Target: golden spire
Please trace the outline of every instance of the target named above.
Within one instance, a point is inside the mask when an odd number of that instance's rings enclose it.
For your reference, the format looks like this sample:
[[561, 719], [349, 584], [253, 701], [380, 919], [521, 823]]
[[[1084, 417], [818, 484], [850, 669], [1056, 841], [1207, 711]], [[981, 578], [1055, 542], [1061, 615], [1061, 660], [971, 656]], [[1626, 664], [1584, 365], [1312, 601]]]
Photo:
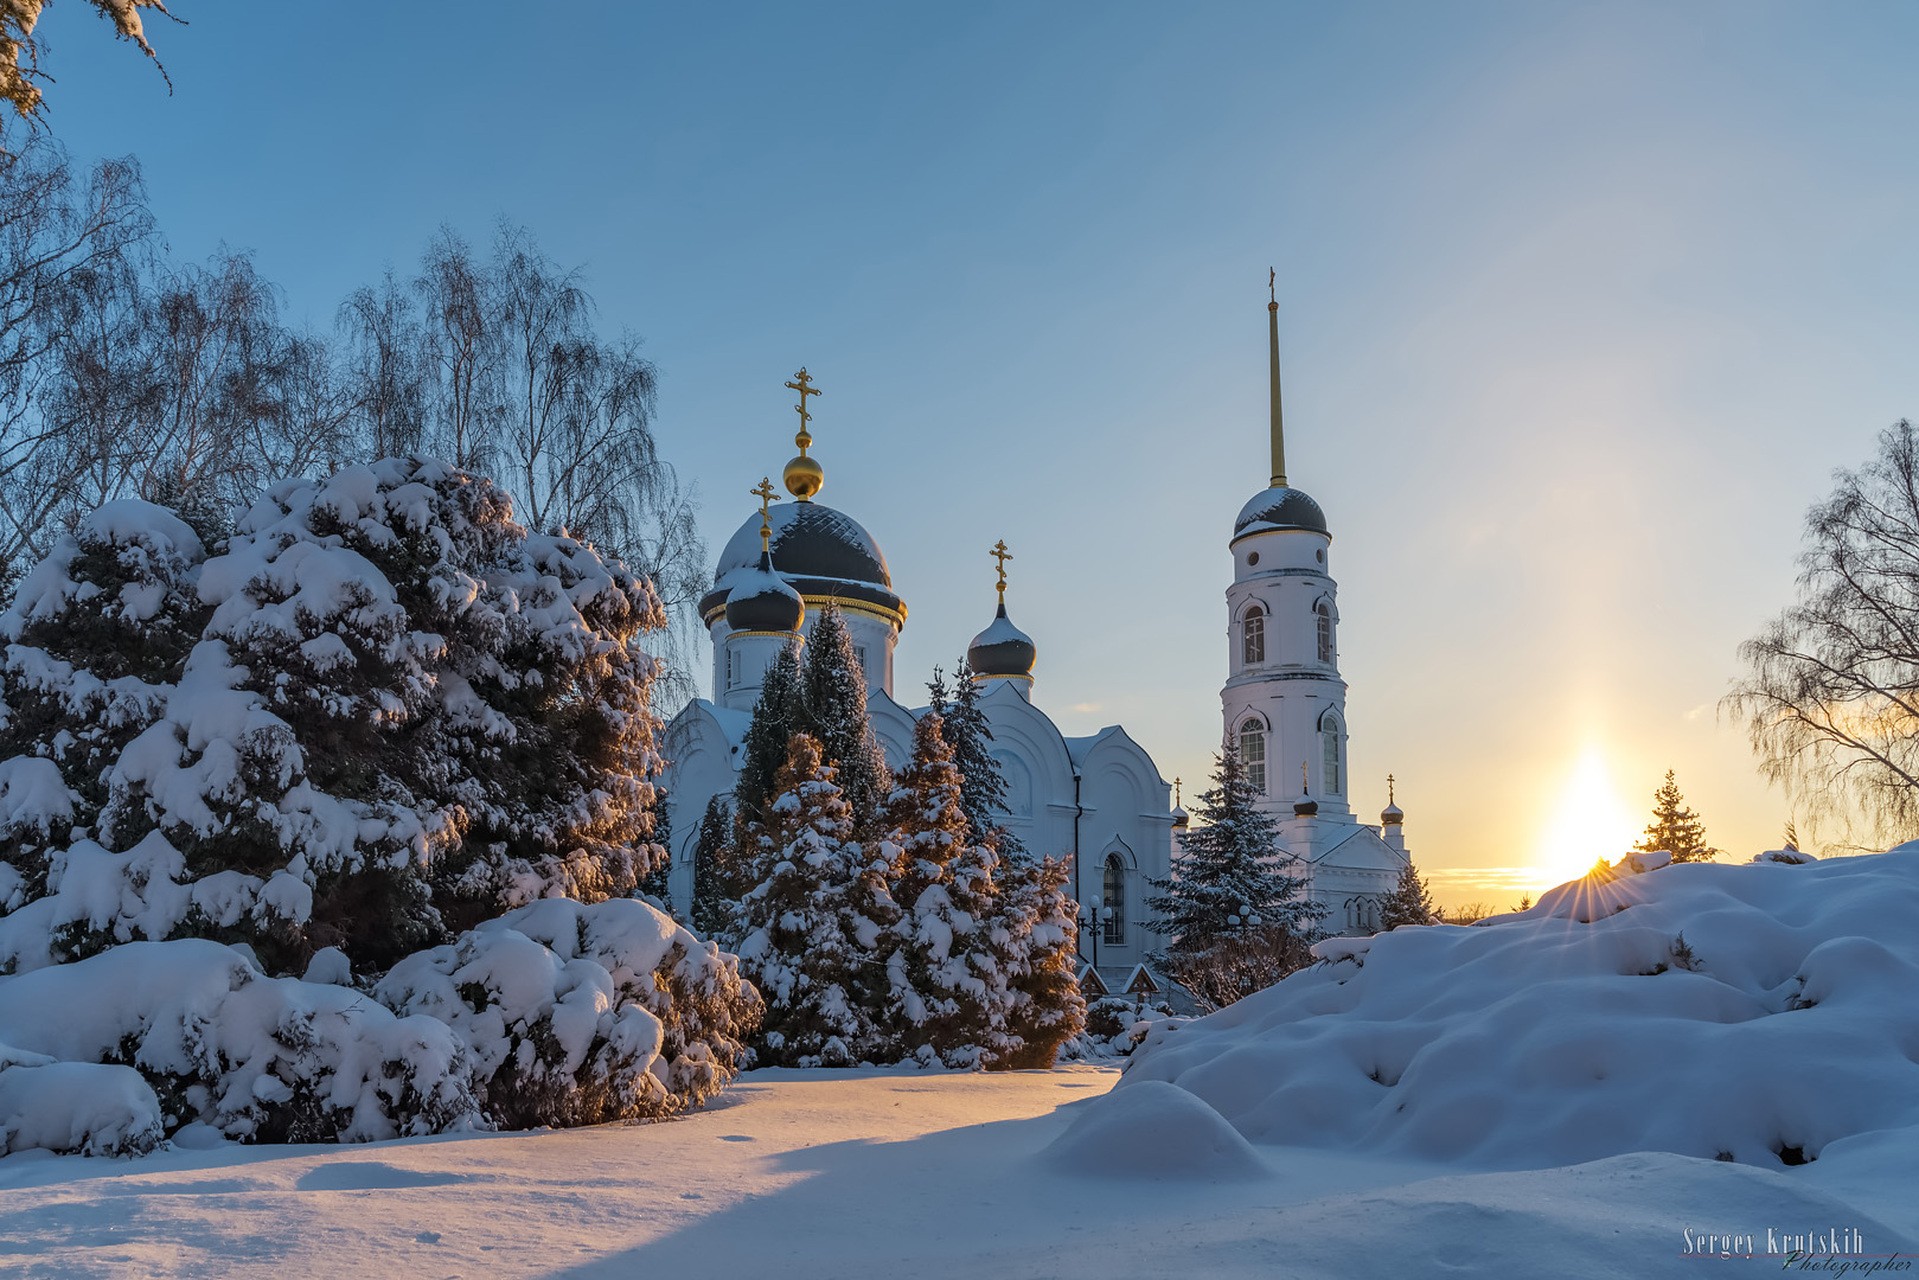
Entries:
[[1284, 487], [1288, 484], [1285, 469], [1277, 319], [1278, 309], [1276, 298], [1276, 270], [1269, 268], [1269, 368], [1270, 390], [1270, 424], [1272, 475], [1270, 484], [1274, 487]]
[[775, 494], [768, 477], [764, 477], [759, 485], [748, 491], [761, 499], [762, 522], [761, 526], [762, 550], [763, 556], [770, 551], [770, 504]]
[[1004, 607], [1004, 595], [1007, 584], [1005, 562], [1013, 557], [1002, 538], [988, 552], [998, 561], [998, 575], [997, 588], [1000, 607]]
[[1309, 794], [1308, 771], [1308, 766], [1306, 761], [1301, 761], [1302, 795]]
[[800, 430], [794, 439], [801, 452], [787, 464], [783, 476], [785, 486], [800, 502], [809, 501], [823, 486], [823, 468], [806, 454], [813, 441], [809, 431], [810, 417], [806, 398], [824, 393], [813, 385], [808, 371], [803, 366], [793, 381], [785, 382], [784, 387], [797, 391], [800, 398], [796, 408], [801, 420]]

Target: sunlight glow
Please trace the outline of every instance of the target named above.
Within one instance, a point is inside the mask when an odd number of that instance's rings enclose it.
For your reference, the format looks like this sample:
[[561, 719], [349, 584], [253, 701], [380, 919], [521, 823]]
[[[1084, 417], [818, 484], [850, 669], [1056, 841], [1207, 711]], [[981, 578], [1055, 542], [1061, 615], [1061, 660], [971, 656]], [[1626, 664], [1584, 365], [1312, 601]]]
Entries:
[[1599, 859], [1615, 860], [1635, 843], [1646, 821], [1621, 795], [1602, 750], [1591, 744], [1582, 753], [1560, 793], [1559, 800], [1541, 837], [1535, 861], [1541, 872], [1544, 888], [1582, 876]]

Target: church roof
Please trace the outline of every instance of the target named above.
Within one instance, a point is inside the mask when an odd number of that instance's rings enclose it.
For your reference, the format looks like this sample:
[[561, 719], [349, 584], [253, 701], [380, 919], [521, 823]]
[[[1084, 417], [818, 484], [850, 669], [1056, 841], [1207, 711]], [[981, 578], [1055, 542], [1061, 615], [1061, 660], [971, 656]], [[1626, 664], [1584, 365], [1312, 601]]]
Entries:
[[804, 618], [804, 604], [800, 595], [773, 570], [767, 555], [763, 553], [758, 563], [750, 569], [737, 571], [730, 577], [731, 588], [726, 600], [725, 609], [729, 627], [736, 631], [792, 632], [799, 630]]
[[1257, 493], [1242, 508], [1235, 522], [1234, 537], [1276, 530], [1298, 529], [1329, 534], [1325, 515], [1317, 502], [1301, 490], [1277, 484]]
[[[770, 547], [774, 571], [803, 596], [848, 598], [904, 614], [904, 604], [894, 592], [885, 558], [874, 538], [853, 517], [818, 502], [796, 502], [773, 505], [766, 514], [772, 529]], [[728, 541], [717, 562], [713, 589], [699, 602], [702, 618], [711, 621], [740, 577], [756, 570], [760, 549], [760, 520], [756, 515], [743, 522]]]

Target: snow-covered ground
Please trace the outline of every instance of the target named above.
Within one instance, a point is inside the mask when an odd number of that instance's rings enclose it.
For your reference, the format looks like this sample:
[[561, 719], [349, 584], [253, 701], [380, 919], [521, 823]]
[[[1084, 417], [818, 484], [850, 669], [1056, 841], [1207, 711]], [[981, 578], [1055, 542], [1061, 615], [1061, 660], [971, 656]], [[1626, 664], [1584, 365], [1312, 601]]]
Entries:
[[[1919, 1231], [1919, 1156], [1909, 1138], [1863, 1143], [1804, 1168], [1775, 1170], [1667, 1155], [1633, 1155], [1542, 1171], [1473, 1174], [1399, 1158], [1264, 1146], [1235, 1174], [1103, 1174], [1069, 1166], [1054, 1145], [1118, 1079], [1112, 1068], [1072, 1067], [1061, 1071], [982, 1075], [863, 1070], [751, 1072], [707, 1110], [667, 1123], [526, 1134], [404, 1140], [374, 1145], [181, 1149], [125, 1161], [24, 1154], [0, 1160], [0, 1272], [29, 1276], [228, 1275], [629, 1277], [643, 1275], [1124, 1277], [1645, 1276], [1705, 1277], [1778, 1271], [1779, 1260], [1689, 1258], [1686, 1234], [1752, 1234], [1765, 1252], [1765, 1233], [1858, 1229], [1867, 1252], [1911, 1251]], [[1181, 1138], [1148, 1130], [1135, 1134], [1141, 1149]]]
[[[1919, 845], [1881, 856], [1810, 863], [1658, 867], [1648, 858], [1547, 894], [1534, 909], [1477, 927], [1437, 926], [1324, 944], [1327, 962], [1206, 1020], [1158, 1027], [1122, 1076], [1109, 1066], [989, 1075], [869, 1069], [749, 1072], [701, 1111], [668, 1122], [550, 1132], [409, 1139], [349, 1146], [238, 1146], [204, 1123], [181, 1131], [171, 1148], [127, 1161], [22, 1151], [0, 1160], [0, 1270], [20, 1275], [251, 1274], [625, 1277], [639, 1275], [1130, 1277], [1708, 1276], [1743, 1273], [1895, 1274], [1919, 1270]], [[0, 1081], [30, 1079], [45, 1066], [0, 1071]]]

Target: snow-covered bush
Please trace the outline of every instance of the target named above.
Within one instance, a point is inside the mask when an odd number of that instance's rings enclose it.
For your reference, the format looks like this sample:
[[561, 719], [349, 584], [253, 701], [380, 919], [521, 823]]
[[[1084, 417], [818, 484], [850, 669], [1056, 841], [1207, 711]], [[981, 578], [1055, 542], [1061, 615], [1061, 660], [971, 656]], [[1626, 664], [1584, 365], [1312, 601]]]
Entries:
[[1109, 995], [1087, 1003], [1083, 1029], [1060, 1049], [1059, 1058], [1065, 1061], [1109, 1061], [1127, 1058], [1153, 1035], [1185, 1021], [1162, 1005], [1149, 1005], [1132, 997]]
[[[44, 946], [0, 927], [0, 953], [15, 967], [79, 957], [128, 939], [196, 935], [248, 943], [272, 972], [301, 973], [312, 952], [333, 945], [373, 972], [507, 909], [555, 894], [590, 901], [627, 894], [663, 855], [650, 838], [657, 722], [647, 706], [654, 665], [636, 639], [663, 619], [651, 585], [572, 538], [533, 535], [513, 521], [509, 497], [490, 482], [428, 459], [389, 459], [319, 480], [281, 482], [241, 519], [224, 552], [209, 559], [186, 524], [148, 503], [117, 503], [98, 512], [26, 578], [0, 629], [8, 643], [0, 688], [0, 908], [16, 911], [43, 897], [86, 897], [47, 909], [56, 932]], [[122, 910], [108, 907], [100, 854], [121, 857]]]
[[374, 989], [376, 997], [399, 1012], [428, 1014], [451, 1025], [470, 1048], [488, 1115], [502, 1127], [578, 1125], [669, 1114], [702, 1103], [736, 1074], [758, 1017], [758, 995], [739, 978], [737, 961], [643, 902], [627, 899], [588, 905], [557, 899], [534, 903], [462, 935], [456, 942], [412, 955], [393, 967]]
[[1442, 925], [1319, 944], [1320, 963], [1213, 1015], [1151, 1038], [1133, 1057], [1115, 1098], [1139, 1081], [1171, 1081], [1206, 1102], [1251, 1141], [1359, 1150], [1509, 1168], [1553, 1166], [1643, 1150], [1777, 1166], [1815, 1160], [1827, 1145], [1850, 1135], [1919, 1123], [1919, 845], [1882, 855], [1822, 860], [1784, 870], [1777, 864], [1677, 863], [1643, 875], [1616, 867], [1550, 891], [1533, 907], [1471, 928]]
[[[354, 989], [267, 976], [237, 950], [205, 939], [119, 945], [91, 957], [0, 980], [0, 1041], [41, 1061], [0, 1068], [0, 1106], [0, 1121], [15, 1144], [102, 1151], [136, 1151], [189, 1122], [205, 1123], [235, 1138], [268, 1141], [361, 1141], [483, 1125], [466, 1045], [448, 1024], [428, 1017], [401, 1017]], [[107, 1096], [47, 1087], [22, 1071], [51, 1071], [50, 1063], [95, 1071], [70, 1077], [74, 1082], [103, 1081], [100, 1064], [133, 1069], [156, 1100], [148, 1112], [125, 1075], [114, 1075]], [[90, 1142], [45, 1141], [62, 1126], [99, 1125], [94, 1113], [110, 1098], [133, 1113], [117, 1134], [96, 1127]], [[30, 1108], [51, 1104], [73, 1117], [57, 1120]]]

